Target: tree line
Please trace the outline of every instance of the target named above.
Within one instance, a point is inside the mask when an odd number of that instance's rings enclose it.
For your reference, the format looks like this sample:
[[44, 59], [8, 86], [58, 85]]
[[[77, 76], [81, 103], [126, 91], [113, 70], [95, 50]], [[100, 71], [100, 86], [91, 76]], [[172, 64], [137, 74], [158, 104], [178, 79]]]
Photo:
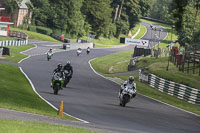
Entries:
[[[146, 8], [150, 7], [148, 3], [151, 0], [31, 0], [32, 6], [28, 5], [29, 9], [33, 11], [32, 18], [32, 24], [38, 26], [42, 26], [50, 28], [56, 33], [64, 33], [70, 37], [74, 37], [87, 35], [89, 33], [95, 34], [97, 38], [101, 36], [108, 37], [119, 37], [120, 34], [126, 34], [131, 29], [139, 22], [139, 18], [143, 15], [147, 13], [148, 9]], [[16, 6], [12, 5], [16, 0], [7, 0], [8, 10], [9, 8], [11, 12]], [[23, 0], [18, 0], [20, 2]]]
[[[54, 33], [58, 34], [65, 33], [67, 37], [74, 38], [84, 36], [88, 34], [95, 34], [97, 39], [101, 36], [109, 38], [114, 37], [118, 37], [122, 34], [126, 34], [138, 23], [141, 16], [146, 16], [161, 20], [170, 23], [175, 26], [175, 29], [179, 37], [179, 41], [181, 45], [186, 46], [191, 46], [195, 47], [200, 41], [200, 16], [199, 12], [200, 4], [200, 0], [31, 0], [32, 4], [28, 4], [29, 9], [33, 11], [32, 20], [32, 25], [47, 27], [52, 29]], [[8, 11], [12, 12], [17, 7], [13, 4], [15, 0], [7, 0], [7, 7]]]

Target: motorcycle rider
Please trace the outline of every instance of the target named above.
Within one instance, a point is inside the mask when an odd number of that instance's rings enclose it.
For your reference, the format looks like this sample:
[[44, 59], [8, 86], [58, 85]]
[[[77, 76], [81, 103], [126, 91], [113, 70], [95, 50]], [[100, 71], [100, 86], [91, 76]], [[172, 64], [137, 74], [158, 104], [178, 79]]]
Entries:
[[[53, 82], [54, 75], [57, 73], [59, 73], [59, 75], [63, 80], [65, 77], [65, 75], [62, 69], [62, 67], [63, 67], [61, 63], [58, 64], [56, 69], [54, 69], [52, 79]], [[51, 87], [55, 85], [53, 84], [57, 83], [55, 82], [52, 84], [51, 82]]]
[[[73, 67], [71, 65], [70, 61], [67, 61], [65, 66], [63, 68], [64, 74], [66, 70], [67, 72], [70, 74], [65, 76], [66, 80], [65, 78], [66, 82], [64, 83], [66, 87], [66, 83], [67, 85], [68, 83], [72, 77], [73, 73]], [[67, 80], [67, 78], [68, 78], [68, 79]]]
[[88, 47], [86, 51], [87, 54], [91, 53], [90, 52], [90, 47]]
[[[134, 82], [134, 78], [135, 77], [131, 76], [130, 75], [129, 80], [127, 80], [123, 83], [119, 92], [119, 98], [122, 92], [126, 86], [131, 86], [131, 87], [133, 90], [136, 89], [136, 83]], [[133, 99], [136, 95], [136, 94], [135, 92], [132, 96]]]
[[46, 52], [53, 55], [53, 49], [51, 47], [48, 52]]
[[48, 60], [52, 58], [50, 57], [53, 56], [53, 49], [51, 47], [47, 53], [47, 58]]
[[73, 72], [73, 67], [71, 65], [70, 61], [67, 61], [65, 67], [64, 65], [63, 70], [67, 70], [70, 74], [71, 79], [72, 78]]
[[83, 49], [79, 48], [77, 50], [77, 56], [79, 56], [81, 54], [82, 50]]

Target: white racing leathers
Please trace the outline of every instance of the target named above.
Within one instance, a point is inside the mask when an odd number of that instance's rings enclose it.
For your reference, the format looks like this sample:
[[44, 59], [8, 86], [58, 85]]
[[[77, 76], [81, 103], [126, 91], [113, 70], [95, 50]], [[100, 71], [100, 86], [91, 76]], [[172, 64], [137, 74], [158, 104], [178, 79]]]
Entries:
[[120, 106], [125, 107], [125, 106], [132, 98], [136, 96], [136, 84], [134, 82], [131, 84], [127, 81], [125, 81], [123, 85], [122, 84], [121, 89], [119, 93], [120, 105]]

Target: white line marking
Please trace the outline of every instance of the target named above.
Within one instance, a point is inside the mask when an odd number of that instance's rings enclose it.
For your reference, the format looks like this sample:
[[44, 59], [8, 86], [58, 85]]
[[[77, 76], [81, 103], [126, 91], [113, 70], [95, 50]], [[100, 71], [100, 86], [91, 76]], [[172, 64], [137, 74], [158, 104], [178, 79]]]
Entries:
[[[58, 111], [58, 108], [57, 108], [45, 99], [40, 95], [39, 94], [36, 90], [32, 82], [29, 78], [25, 73], [21, 67], [19, 67], [21, 71], [25, 76], [28, 80], [34, 92], [43, 100], [53, 108]], [[85, 123], [90, 123], [86, 121], [73, 116], [68, 114], [64, 112], [64, 114], [65, 114], [76, 119]]]
[[[34, 92], [43, 100], [53, 108], [58, 111], [58, 108], [57, 108], [45, 99], [40, 95], [39, 94], [36, 90], [32, 82], [29, 78], [25, 73], [21, 67], [19, 67], [20, 71], [22, 72], [29, 82]], [[88, 124], [86, 123], [90, 123], [89, 122], [76, 117], [64, 112], [63, 111], [64, 114], [74, 118], [82, 122]], [[25, 51], [21, 52], [19, 53], [25, 54], [23, 52], [26, 52], [32, 49], [37, 48], [37, 45], [35, 45], [36, 47], [29, 49]], [[20, 63], [26, 59], [30, 58], [31, 57], [29, 54], [29, 56], [25, 58], [18, 62], [19, 63]], [[41, 55], [43, 54], [39, 54], [37, 55]], [[59, 51], [62, 52], [64, 51]], [[56, 51], [55, 53], [57, 53]]]
[[[193, 113], [194, 112], [187, 111], [183, 109], [177, 107], [163, 102], [153, 98], [146, 96], [142, 94], [139, 95], [141, 95], [148, 98], [156, 101], [171, 107], [175, 108], [184, 112], [186, 112], [190, 114], [195, 115], [195, 116], [200, 117], [200, 115]], [[109, 79], [110, 78], [107, 78], [100, 74], [95, 71], [90, 62], [98, 58], [95, 58], [88, 61], [88, 62], [91, 68], [94, 72], [96, 74], [102, 77], [115, 83], [119, 85], [121, 84], [117, 82]]]

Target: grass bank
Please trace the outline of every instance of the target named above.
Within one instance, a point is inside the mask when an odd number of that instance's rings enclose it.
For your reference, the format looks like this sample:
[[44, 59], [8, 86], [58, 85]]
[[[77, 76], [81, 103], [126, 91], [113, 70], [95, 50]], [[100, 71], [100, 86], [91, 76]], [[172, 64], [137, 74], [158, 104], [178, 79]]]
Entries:
[[20, 121], [4, 120], [0, 120], [1, 122], [0, 124], [1, 130], [0, 132], [3, 133], [94, 133], [96, 132], [89, 131], [84, 129], [78, 128], [67, 126], [52, 124], [45, 123], [39, 122], [30, 122]]
[[47, 35], [42, 34], [30, 31], [24, 30], [17, 28], [10, 27], [10, 30], [20, 31], [26, 33], [28, 35], [29, 39], [39, 40], [44, 41], [55, 42], [62, 43], [60, 41], [56, 40], [53, 38]]
[[[200, 77], [199, 77], [195, 75], [189, 75], [179, 72], [177, 68], [172, 64], [170, 62], [169, 71], [166, 71], [167, 60], [166, 56], [165, 58], [157, 58], [159, 59], [154, 58], [150, 58], [146, 57], [146, 58], [141, 59], [137, 65], [138, 68], [143, 67], [149, 67], [148, 71], [166, 79], [168, 79], [177, 82], [191, 85], [191, 87], [199, 88], [199, 85]], [[112, 77], [116, 77], [120, 78], [124, 80], [128, 79], [129, 75], [123, 75], [125, 76], [117, 75], [113, 75], [113, 73], [122, 72], [127, 72], [127, 67], [128, 67], [127, 63], [129, 62], [129, 57], [131, 56], [132, 52], [128, 51], [124, 51], [99, 58], [95, 59], [96, 60], [91, 61], [91, 63], [93, 67], [97, 72], [105, 75], [106, 76]], [[191, 104], [185, 101], [181, 100], [177, 98], [161, 92], [149, 86], [148, 85], [137, 81], [137, 86], [138, 92], [142, 94], [156, 99], [175, 106], [195, 113], [200, 114], [200, 106]], [[109, 70], [113, 65], [113, 70], [111, 73]], [[120, 66], [116, 63], [121, 62]]]
[[28, 57], [26, 56], [28, 55], [20, 54], [21, 51], [25, 51], [26, 50], [34, 47], [34, 45], [30, 44], [29, 45], [17, 46], [8, 46], [9, 49], [10, 47], [10, 56], [4, 55], [6, 56], [4, 56], [6, 61], [9, 61], [17, 63], [18, 62], [24, 58]]
[[9, 40], [16, 40], [16, 38], [10, 37], [6, 37], [0, 36], [0, 41]]
[[146, 32], [147, 31], [145, 26], [143, 25], [142, 24], [140, 30], [139, 34], [133, 39], [141, 39], [139, 38], [143, 37]]
[[127, 67], [129, 62], [131, 58], [131, 53], [132, 55], [133, 51], [123, 51], [125, 52], [116, 53], [102, 57], [103, 58], [99, 58], [95, 60], [91, 61], [92, 66], [99, 72], [104, 74], [108, 74], [121, 72], [125, 72], [127, 71]]

